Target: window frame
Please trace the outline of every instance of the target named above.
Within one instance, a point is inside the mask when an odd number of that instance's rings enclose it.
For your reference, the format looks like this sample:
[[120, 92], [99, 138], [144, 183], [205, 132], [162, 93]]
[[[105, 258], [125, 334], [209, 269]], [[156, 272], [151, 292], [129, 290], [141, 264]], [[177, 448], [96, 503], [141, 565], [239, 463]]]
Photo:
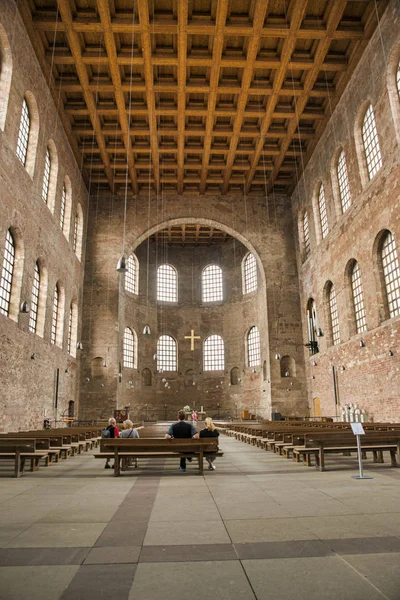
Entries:
[[[374, 108], [370, 102], [365, 110], [361, 125], [361, 135], [363, 154], [366, 167], [367, 180], [372, 181], [383, 166], [383, 159], [379, 139]], [[367, 125], [373, 131], [368, 134], [366, 130]], [[371, 115], [370, 124], [366, 123]], [[375, 168], [377, 164], [379, 168]], [[371, 135], [374, 138], [371, 140]], [[367, 151], [369, 147], [371, 150]], [[376, 161], [374, 159], [378, 157]]]
[[206, 372], [225, 371], [225, 347], [223, 337], [217, 334], [211, 334], [204, 339], [203, 346], [203, 371]]
[[[201, 295], [203, 303], [214, 303], [223, 302], [224, 298], [223, 279], [223, 272], [221, 267], [215, 263], [211, 263], [202, 269], [201, 282]], [[210, 278], [206, 273], [210, 272]], [[212, 296], [210, 297], [204, 297], [206, 296]]]
[[[246, 337], [246, 350], [247, 366], [250, 368], [256, 368], [257, 366], [261, 366], [262, 362], [261, 351], [261, 339], [260, 332], [257, 326], [253, 325], [248, 331]], [[254, 330], [255, 334], [255, 344], [250, 338], [251, 336], [254, 337], [252, 333]], [[252, 349], [255, 348], [255, 351]]]
[[[242, 261], [242, 291], [243, 295], [254, 293], [258, 291], [258, 275], [257, 260], [255, 256], [252, 252], [248, 252], [244, 257]], [[250, 260], [252, 263], [249, 269], [248, 266]]]
[[[157, 372], [174, 372], [178, 371], [178, 347], [176, 339], [172, 336], [168, 334], [162, 334], [157, 341]], [[161, 340], [166, 341], [168, 340], [173, 340], [173, 344], [170, 342], [168, 342], [170, 346], [174, 349], [172, 358], [168, 356], [165, 360], [165, 356], [166, 352], [161, 347]]]
[[[178, 273], [175, 267], [168, 263], [164, 263], [158, 267], [157, 272], [157, 302], [161, 302], [173, 304], [178, 304]], [[163, 270], [165, 270], [165, 273], [173, 273], [174, 286], [165, 281], [161, 281], [160, 274], [162, 274]], [[161, 295], [160, 288], [160, 283], [167, 285], [167, 289], [174, 289], [176, 293], [172, 294], [168, 294], [163, 291], [164, 298], [159, 296]]]

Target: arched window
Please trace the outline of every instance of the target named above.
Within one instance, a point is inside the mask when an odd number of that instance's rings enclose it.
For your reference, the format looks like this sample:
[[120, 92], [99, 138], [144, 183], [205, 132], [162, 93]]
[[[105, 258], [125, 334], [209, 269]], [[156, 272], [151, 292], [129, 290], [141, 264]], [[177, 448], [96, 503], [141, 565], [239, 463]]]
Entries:
[[68, 331], [68, 352], [71, 356], [76, 357], [77, 344], [78, 316], [78, 307], [75, 298], [71, 303], [69, 312]]
[[162, 335], [159, 339], [157, 343], [157, 368], [159, 372], [166, 371], [177, 371], [177, 346], [176, 342], [174, 338], [168, 335]]
[[70, 226], [71, 219], [72, 197], [72, 187], [68, 176], [66, 176], [63, 187], [61, 200], [60, 213], [60, 228], [67, 240], [69, 240]]
[[294, 358], [289, 355], [286, 355], [281, 357], [280, 362], [280, 367], [281, 377], [292, 377], [292, 378], [296, 377], [296, 363]]
[[400, 99], [400, 61], [399, 61], [397, 69], [396, 78], [397, 91]]
[[328, 293], [329, 309], [331, 326], [332, 340], [334, 346], [340, 344], [340, 337], [339, 322], [337, 306], [336, 292], [333, 284], [332, 283], [328, 289]]
[[73, 251], [76, 252], [77, 243], [78, 231], [79, 218], [77, 213], [76, 213], [74, 221], [73, 241]]
[[381, 253], [381, 257], [385, 284], [388, 306], [390, 319], [400, 313], [400, 272], [395, 239], [393, 234], [389, 231], [388, 231], [383, 241]]
[[306, 259], [310, 255], [311, 249], [310, 237], [309, 226], [308, 216], [306, 211], [305, 210], [303, 217], [303, 237], [304, 245], [305, 257]]
[[139, 266], [137, 258], [134, 253], [128, 257], [126, 263], [127, 271], [125, 274], [125, 290], [133, 294], [138, 294], [138, 276]]
[[7, 230], [3, 260], [2, 271], [0, 283], [0, 311], [4, 316], [9, 316], [10, 303], [13, 280], [15, 257], [15, 242], [10, 230]]
[[59, 289], [57, 284], [55, 287], [53, 299], [52, 325], [51, 330], [51, 344], [56, 344], [58, 326], [59, 316]]
[[257, 290], [257, 266], [255, 257], [252, 253], [248, 253], [243, 260], [243, 293], [246, 294]]
[[240, 371], [238, 367], [233, 367], [230, 372], [230, 381], [231, 385], [239, 385], [241, 379], [240, 378]]
[[363, 293], [362, 282], [361, 277], [361, 273], [358, 262], [355, 262], [352, 269], [351, 276], [352, 293], [353, 297], [354, 310], [357, 333], [361, 333], [367, 329], [366, 320], [366, 315], [364, 306]]
[[80, 204], [78, 204], [74, 223], [74, 234], [73, 249], [78, 259], [81, 260], [82, 256], [83, 231], [83, 214], [82, 209]]
[[208, 266], [203, 270], [202, 277], [202, 298], [203, 302], [214, 302], [223, 300], [223, 286], [222, 269], [218, 266], [213, 264]]
[[11, 46], [5, 31], [2, 25], [0, 25], [0, 129], [4, 130], [6, 122], [7, 111], [12, 79], [12, 67], [13, 69]]
[[145, 386], [151, 386], [152, 384], [152, 374], [150, 369], [149, 368], [145, 368], [142, 372], [142, 384]]
[[177, 273], [174, 267], [167, 264], [158, 266], [157, 277], [157, 300], [161, 301], [172, 302], [177, 302], [178, 298], [177, 289]]
[[51, 344], [58, 345], [61, 349], [63, 338], [63, 329], [64, 307], [65, 298], [64, 297], [64, 291], [62, 287], [58, 281], [54, 289], [53, 304], [52, 320], [51, 335]]
[[127, 368], [134, 368], [136, 361], [136, 336], [134, 331], [127, 326], [124, 331], [123, 348], [123, 366]]
[[322, 238], [324, 238], [328, 235], [329, 231], [327, 215], [325, 195], [324, 191], [324, 187], [322, 182], [319, 189], [318, 198], [318, 205], [319, 209], [320, 223]]
[[247, 346], [248, 366], [253, 367], [257, 366], [261, 364], [261, 357], [260, 336], [258, 328], [254, 325], [249, 331], [247, 337]]
[[22, 164], [25, 166], [26, 162], [28, 147], [30, 131], [30, 114], [27, 102], [25, 97], [23, 101], [19, 128], [17, 145], [16, 154]]
[[61, 199], [60, 212], [60, 228], [62, 232], [64, 230], [65, 218], [66, 201], [67, 193], [65, 183], [64, 183], [62, 191]]
[[370, 104], [367, 109], [363, 120], [362, 131], [362, 137], [366, 161], [369, 179], [372, 180], [375, 175], [380, 169], [382, 166], [382, 160], [374, 113], [372, 105]]
[[43, 179], [42, 194], [42, 200], [47, 204], [48, 199], [50, 179], [51, 165], [51, 160], [49, 148], [46, 149], [45, 162]]
[[224, 370], [225, 366], [224, 355], [224, 342], [221, 336], [217, 335], [211, 335], [205, 339], [204, 344], [204, 371], [209, 371]]
[[341, 200], [342, 212], [345, 213], [351, 205], [351, 197], [349, 181], [346, 161], [344, 151], [342, 150], [339, 156], [337, 168], [337, 175], [339, 191], [340, 199]]
[[39, 303], [40, 283], [40, 270], [38, 262], [36, 262], [35, 265], [34, 275], [32, 288], [31, 301], [30, 313], [29, 320], [29, 329], [32, 333], [36, 333], [38, 312]]

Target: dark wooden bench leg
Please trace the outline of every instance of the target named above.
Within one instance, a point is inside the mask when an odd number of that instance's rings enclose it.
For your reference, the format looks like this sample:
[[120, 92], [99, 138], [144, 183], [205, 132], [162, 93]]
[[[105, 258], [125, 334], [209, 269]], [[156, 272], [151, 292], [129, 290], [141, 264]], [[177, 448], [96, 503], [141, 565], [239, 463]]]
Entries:
[[118, 448], [115, 448], [114, 455], [114, 476], [116, 477], [120, 476], [120, 458], [118, 452]]
[[400, 466], [399, 465], [397, 462], [396, 457], [396, 450], [390, 450], [391, 462], [391, 466], [396, 467]]
[[325, 471], [324, 456], [324, 452], [322, 447], [320, 447], [319, 450], [319, 463], [318, 467], [320, 471]]
[[21, 459], [20, 454], [21, 453], [17, 452], [15, 458], [15, 463], [14, 476], [18, 478], [19, 477], [20, 477], [23, 471], [23, 467], [21, 470], [22, 461], [25, 459]]
[[203, 450], [200, 450], [199, 457], [199, 470], [201, 476], [203, 473]]

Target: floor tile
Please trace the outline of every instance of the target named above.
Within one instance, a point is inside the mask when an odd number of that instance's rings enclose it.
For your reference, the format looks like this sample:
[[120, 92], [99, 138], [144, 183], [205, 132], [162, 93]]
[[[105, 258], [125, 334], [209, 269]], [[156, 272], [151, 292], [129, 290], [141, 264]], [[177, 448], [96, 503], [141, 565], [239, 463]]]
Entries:
[[363, 576], [381, 591], [385, 596], [391, 600], [399, 600], [400, 596], [400, 553], [395, 554], [376, 554], [348, 556], [345, 557], [346, 562], [359, 572]]
[[13, 567], [0, 567], [0, 600], [20, 600], [24, 599], [35, 600], [59, 600], [63, 591], [75, 575], [79, 567], [75, 566], [15, 566]]
[[315, 557], [313, 558], [288, 558], [265, 560], [246, 560], [242, 563], [251, 584], [258, 600], [270, 600], [272, 589], [274, 598], [285, 600], [382, 600], [382, 595], [360, 575], [338, 557]]
[[198, 545], [166, 546], [144, 546], [140, 555], [140, 562], [177, 562], [208, 561], [231, 560], [237, 560], [237, 555], [234, 548], [231, 544], [202, 544]]
[[144, 543], [145, 546], [162, 545], [182, 545], [185, 541], [195, 545], [202, 544], [223, 544], [231, 542], [222, 521], [214, 521], [202, 522], [197, 520], [194, 522], [186, 522], [180, 527], [174, 529], [169, 522], [150, 522], [147, 531]]
[[0, 549], [0, 566], [18, 566], [41, 565], [81, 565], [89, 553], [90, 548], [72, 548], [6, 548]]
[[85, 564], [124, 564], [137, 563], [141, 550], [141, 546], [123, 546], [119, 547], [113, 546], [115, 547], [98, 547], [91, 549], [85, 561]]
[[127, 600], [128, 598], [137, 565], [119, 564], [103, 565], [85, 565], [81, 566], [67, 588], [61, 596], [61, 600], [97, 600], [109, 598], [118, 598], [118, 600]]
[[301, 523], [299, 519], [278, 519], [242, 520], [226, 520], [225, 524], [229, 534], [234, 544], [254, 542], [269, 542], [316, 539], [317, 537]]
[[89, 547], [93, 546], [105, 527], [105, 523], [64, 523], [60, 524], [52, 523], [42, 523], [33, 525], [9, 542], [6, 547], [22, 548], [27, 547]]
[[[136, 600], [140, 598], [148, 600], [177, 600], [177, 582], [179, 582], [179, 600], [193, 600], [193, 596], [206, 600], [213, 600], [217, 598], [224, 600], [236, 598], [242, 600], [255, 600], [254, 595], [239, 561], [216, 561], [216, 562], [182, 563], [140, 563], [137, 568], [133, 585], [128, 600]], [[182, 574], [187, 574], [186, 578], [182, 581]]]

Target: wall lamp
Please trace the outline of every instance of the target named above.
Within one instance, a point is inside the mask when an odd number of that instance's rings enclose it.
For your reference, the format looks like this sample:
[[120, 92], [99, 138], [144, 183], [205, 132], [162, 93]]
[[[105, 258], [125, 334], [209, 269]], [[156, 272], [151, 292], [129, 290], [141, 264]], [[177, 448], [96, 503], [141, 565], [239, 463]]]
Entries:
[[119, 258], [116, 269], [118, 273], [125, 273], [127, 272], [126, 259], [124, 255], [123, 255]]
[[317, 337], [323, 337], [324, 335], [323, 330], [320, 328], [318, 328], [317, 331]]
[[278, 353], [275, 354], [275, 359], [278, 360], [280, 360], [281, 359], [281, 355]]
[[394, 354], [392, 350], [390, 349], [388, 352], [388, 356], [393, 356]]
[[359, 343], [360, 348], [361, 347], [365, 347], [365, 343], [363, 339], [361, 339]]
[[77, 349], [79, 350], [83, 350], [83, 346], [82, 342], [78, 342], [77, 345]]
[[20, 308], [20, 312], [25, 314], [29, 313], [30, 307], [28, 302], [26, 301], [25, 301], [21, 303]]

